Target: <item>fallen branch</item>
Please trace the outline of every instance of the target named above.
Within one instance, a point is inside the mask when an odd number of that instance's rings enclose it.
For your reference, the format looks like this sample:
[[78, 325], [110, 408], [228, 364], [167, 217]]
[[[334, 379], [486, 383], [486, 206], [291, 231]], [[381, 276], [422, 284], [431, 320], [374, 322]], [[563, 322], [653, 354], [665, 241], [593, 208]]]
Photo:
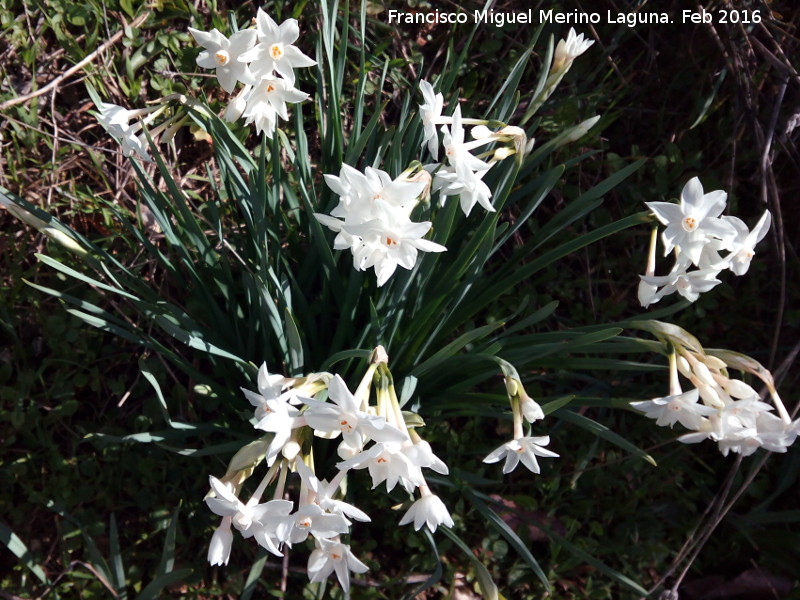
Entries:
[[84, 68], [88, 64], [94, 60], [97, 56], [116, 43], [123, 37], [125, 30], [129, 27], [136, 27], [142, 24], [150, 14], [148, 11], [136, 17], [128, 26], [125, 26], [91, 53], [79, 62], [41, 88], [24, 95], [8, 100], [0, 104], [0, 111], [28, 101], [39, 96], [43, 95], [56, 88], [65, 80]]

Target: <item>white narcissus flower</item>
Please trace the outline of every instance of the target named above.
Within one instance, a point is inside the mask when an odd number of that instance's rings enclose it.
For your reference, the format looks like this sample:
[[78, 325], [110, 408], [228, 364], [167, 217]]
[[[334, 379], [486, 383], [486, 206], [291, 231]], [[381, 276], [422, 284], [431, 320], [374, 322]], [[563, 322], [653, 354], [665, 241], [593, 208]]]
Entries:
[[415, 464], [404, 452], [400, 443], [377, 443], [368, 449], [347, 460], [337, 463], [337, 467], [342, 470], [368, 468], [373, 484], [373, 489], [385, 480], [387, 492], [391, 492], [398, 482], [410, 493], [417, 487], [425, 484], [419, 465]]
[[662, 224], [667, 226], [662, 235], [666, 257], [676, 245], [694, 264], [699, 266], [701, 253], [707, 242], [707, 236], [713, 236], [725, 241], [732, 239], [735, 233], [733, 226], [719, 218], [726, 205], [727, 194], [722, 189], [705, 194], [698, 177], [694, 177], [686, 183], [681, 193], [680, 204], [664, 202], [650, 202], [646, 204]]
[[719, 270], [711, 268], [688, 271], [680, 269], [680, 265], [677, 265], [669, 275], [651, 277], [640, 275], [641, 280], [648, 285], [656, 286], [662, 288], [649, 297], [649, 303], [656, 303], [662, 298], [677, 291], [682, 296], [691, 302], [696, 301], [701, 293], [708, 291], [722, 282], [717, 277]]
[[286, 541], [290, 545], [304, 541], [310, 534], [318, 539], [327, 539], [349, 531], [349, 521], [341, 514], [325, 512], [319, 504], [309, 503], [301, 506], [298, 511], [290, 516], [293, 526]]
[[549, 436], [539, 436], [535, 437], [521, 437], [510, 441], [497, 448], [484, 458], [483, 463], [495, 463], [505, 458], [503, 473], [507, 474], [514, 470], [520, 462], [535, 474], [540, 474], [540, 468], [536, 456], [545, 457], [559, 457], [558, 454], [544, 448], [550, 441]]
[[644, 412], [646, 417], [656, 419], [656, 424], [660, 426], [672, 426], [679, 421], [685, 428], [697, 431], [703, 429], [703, 418], [717, 413], [717, 410], [699, 403], [699, 389], [693, 389], [687, 392], [675, 395], [646, 401], [632, 402], [631, 406], [637, 410]]
[[346, 470], [341, 471], [332, 479], [330, 483], [325, 480], [319, 480], [302, 460], [297, 460], [295, 464], [297, 471], [303, 482], [311, 491], [309, 495], [309, 502], [317, 504], [326, 512], [343, 515], [361, 522], [370, 522], [370, 516], [351, 504], [333, 498], [339, 489], [341, 483], [347, 472]]
[[469, 153], [472, 148], [486, 143], [487, 139], [481, 139], [468, 143], [464, 142], [465, 133], [462, 123], [461, 109], [459, 104], [455, 109], [450, 127], [443, 126], [442, 131], [444, 135], [443, 144], [449, 165], [458, 173], [463, 173], [467, 171], [484, 171], [489, 169], [490, 165]]
[[120, 144], [125, 157], [135, 154], [146, 162], [153, 162], [148, 152], [147, 143], [144, 137], [140, 133], [142, 126], [141, 122], [130, 123], [131, 120], [155, 111], [160, 107], [130, 110], [111, 103], [100, 103], [100, 111], [97, 118], [106, 131]]
[[584, 39], [584, 34], [577, 34], [574, 28], [570, 28], [566, 39], [561, 39], [556, 46], [554, 53], [551, 69], [551, 73], [562, 72], [566, 72], [571, 66], [572, 62], [594, 44], [594, 40]]
[[239, 61], [246, 63], [251, 62], [250, 68], [257, 79], [267, 76], [272, 76], [275, 71], [287, 81], [290, 87], [294, 85], [295, 79], [294, 69], [300, 67], [307, 67], [315, 65], [315, 61], [304, 54], [292, 44], [299, 38], [299, 25], [296, 19], [290, 18], [279, 25], [265, 12], [259, 7], [257, 14], [257, 32], [258, 44], [239, 57]]
[[496, 212], [490, 200], [492, 194], [490, 189], [482, 180], [488, 169], [479, 171], [465, 170], [459, 171], [452, 167], [445, 167], [437, 171], [434, 176], [433, 189], [440, 191], [440, 201], [443, 205], [448, 196], [460, 196], [460, 207], [467, 217], [476, 203], [481, 205], [488, 212]]
[[214, 532], [209, 547], [207, 558], [208, 562], [213, 566], [219, 565], [220, 566], [227, 565], [229, 561], [232, 546], [233, 536], [231, 529], [231, 516], [223, 517], [220, 525]]
[[413, 222], [399, 210], [394, 210], [386, 203], [376, 200], [375, 205], [376, 219], [357, 225], [346, 225], [342, 228], [361, 239], [359, 245], [353, 249], [354, 267], [358, 270], [374, 269], [379, 287], [385, 284], [399, 266], [409, 270], [413, 269], [418, 257], [418, 251], [429, 252], [445, 252], [447, 247], [423, 238], [433, 225], [430, 221]]
[[298, 103], [307, 99], [309, 95], [294, 88], [285, 80], [267, 76], [262, 78], [252, 89], [246, 97], [246, 107], [242, 114], [246, 121], [246, 125], [255, 123], [257, 131], [266, 134], [271, 139], [277, 123], [277, 117], [288, 120], [288, 112], [286, 103]]
[[331, 573], [335, 572], [345, 594], [349, 593], [350, 581], [350, 572], [359, 573], [364, 573], [368, 571], [368, 567], [353, 555], [349, 546], [335, 540], [321, 539], [315, 539], [316, 547], [310, 554], [307, 567], [310, 582], [315, 583], [320, 582], [329, 577]]
[[412, 504], [398, 524], [403, 525], [413, 522], [415, 530], [419, 530], [426, 524], [431, 532], [435, 531], [439, 525], [444, 525], [448, 527], [453, 527], [454, 523], [452, 518], [446, 506], [438, 496], [433, 494], [425, 487], [421, 487], [422, 496]]
[[733, 227], [736, 233], [731, 242], [731, 252], [728, 258], [730, 262], [730, 270], [740, 276], [746, 274], [755, 253], [754, 248], [766, 236], [771, 224], [771, 214], [766, 210], [751, 232], [740, 219], [730, 216], [721, 217]]
[[436, 127], [437, 121], [441, 116], [443, 108], [443, 95], [434, 93], [433, 86], [425, 80], [421, 80], [419, 86], [424, 100], [423, 104], [419, 106], [419, 113], [423, 124], [424, 132], [423, 147], [427, 143], [430, 154], [434, 160], [438, 160], [438, 135]]
[[258, 543], [277, 556], [283, 556], [277, 547], [286, 541], [290, 530], [286, 523], [293, 506], [291, 501], [277, 499], [261, 504], [256, 504], [251, 501], [246, 504], [241, 501], [225, 483], [210, 475], [209, 480], [216, 497], [210, 497], [205, 500], [208, 506], [215, 514], [230, 518], [233, 525], [246, 538], [255, 536]]
[[438, 473], [445, 475], [449, 474], [449, 469], [445, 463], [434, 454], [430, 445], [427, 441], [420, 439], [409, 446], [404, 446], [402, 450], [412, 463], [420, 468], [429, 468]]
[[337, 437], [340, 433], [346, 442], [352, 447], [359, 447], [364, 437], [377, 441], [404, 441], [409, 438], [405, 433], [387, 423], [385, 418], [375, 415], [371, 415], [361, 410], [359, 403], [338, 374], [329, 383], [329, 397], [332, 403], [323, 402], [305, 398], [301, 400], [310, 407], [303, 414], [308, 425], [319, 432], [333, 434], [332, 437]]
[[256, 41], [256, 30], [242, 30], [235, 33], [229, 39], [216, 29], [209, 32], [205, 32], [189, 27], [189, 31], [197, 43], [205, 49], [195, 59], [199, 67], [210, 69], [216, 69], [216, 76], [223, 89], [229, 93], [233, 92], [238, 81], [248, 85], [254, 85], [256, 80], [245, 62], [239, 62], [239, 57], [254, 46]]

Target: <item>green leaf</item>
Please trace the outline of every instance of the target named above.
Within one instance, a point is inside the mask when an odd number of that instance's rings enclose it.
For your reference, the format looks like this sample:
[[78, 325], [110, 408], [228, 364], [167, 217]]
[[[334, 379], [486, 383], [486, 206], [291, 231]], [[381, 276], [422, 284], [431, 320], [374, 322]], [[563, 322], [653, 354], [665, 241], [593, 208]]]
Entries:
[[466, 486], [463, 490], [469, 498], [472, 503], [483, 516], [487, 518], [489, 523], [508, 541], [531, 568], [539, 579], [544, 585], [548, 593], [551, 589], [546, 575], [530, 551], [525, 544], [509, 526], [505, 522], [502, 518], [493, 511]]
[[450, 529], [446, 527], [438, 528], [458, 546], [469, 560], [473, 567], [481, 588], [482, 597], [486, 600], [499, 600], [499, 591], [488, 570], [467, 545]]
[[22, 540], [7, 526], [3, 523], [0, 523], [0, 540], [43, 584], [49, 584], [49, 580], [44, 571], [34, 560], [32, 554]]
[[645, 460], [654, 466], [657, 466], [656, 461], [650, 455], [607, 427], [591, 419], [568, 410], [560, 410], [554, 414], [557, 418], [576, 425], [585, 429], [593, 433], [599, 437], [623, 449], [632, 454]]

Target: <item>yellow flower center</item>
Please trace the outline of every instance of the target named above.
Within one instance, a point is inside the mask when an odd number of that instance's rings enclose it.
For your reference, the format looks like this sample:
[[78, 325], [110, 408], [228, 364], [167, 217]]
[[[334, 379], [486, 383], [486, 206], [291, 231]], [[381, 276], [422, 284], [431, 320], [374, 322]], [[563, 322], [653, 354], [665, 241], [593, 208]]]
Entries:
[[225, 66], [230, 60], [230, 56], [227, 50], [220, 50], [215, 53], [214, 58], [215, 61], [218, 66]]
[[265, 89], [266, 93], [270, 93], [274, 92], [276, 88], [275, 87], [273, 84], [269, 83], [267, 83]]
[[397, 246], [399, 242], [391, 237], [387, 236], [385, 239], [385, 244], [390, 247]]
[[696, 230], [698, 223], [696, 219], [692, 217], [685, 217], [682, 223], [684, 230], [688, 232], [692, 232]]
[[273, 44], [270, 48], [270, 53], [273, 59], [273, 60], [277, 60], [283, 57], [284, 51], [282, 44]]

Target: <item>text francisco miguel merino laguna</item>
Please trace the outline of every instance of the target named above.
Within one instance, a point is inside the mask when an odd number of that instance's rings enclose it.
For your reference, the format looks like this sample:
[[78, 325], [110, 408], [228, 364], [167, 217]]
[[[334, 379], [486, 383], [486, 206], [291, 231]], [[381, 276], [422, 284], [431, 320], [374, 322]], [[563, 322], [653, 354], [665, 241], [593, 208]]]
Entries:
[[[388, 9], [388, 24], [408, 25], [413, 24], [461, 24], [470, 22], [492, 24], [500, 28], [507, 24], [555, 23], [564, 24], [596, 24], [602, 22], [600, 13], [595, 12], [569, 11], [562, 12], [551, 9], [529, 10], [517, 12], [504, 12], [489, 10], [474, 10], [470, 18], [470, 13], [461, 11], [453, 12], [436, 11], [424, 12], [407, 12], [394, 9]], [[633, 27], [640, 24], [672, 23], [669, 13], [620, 12], [608, 11], [606, 23], [618, 23]], [[538, 12], [538, 21], [534, 19]]]

